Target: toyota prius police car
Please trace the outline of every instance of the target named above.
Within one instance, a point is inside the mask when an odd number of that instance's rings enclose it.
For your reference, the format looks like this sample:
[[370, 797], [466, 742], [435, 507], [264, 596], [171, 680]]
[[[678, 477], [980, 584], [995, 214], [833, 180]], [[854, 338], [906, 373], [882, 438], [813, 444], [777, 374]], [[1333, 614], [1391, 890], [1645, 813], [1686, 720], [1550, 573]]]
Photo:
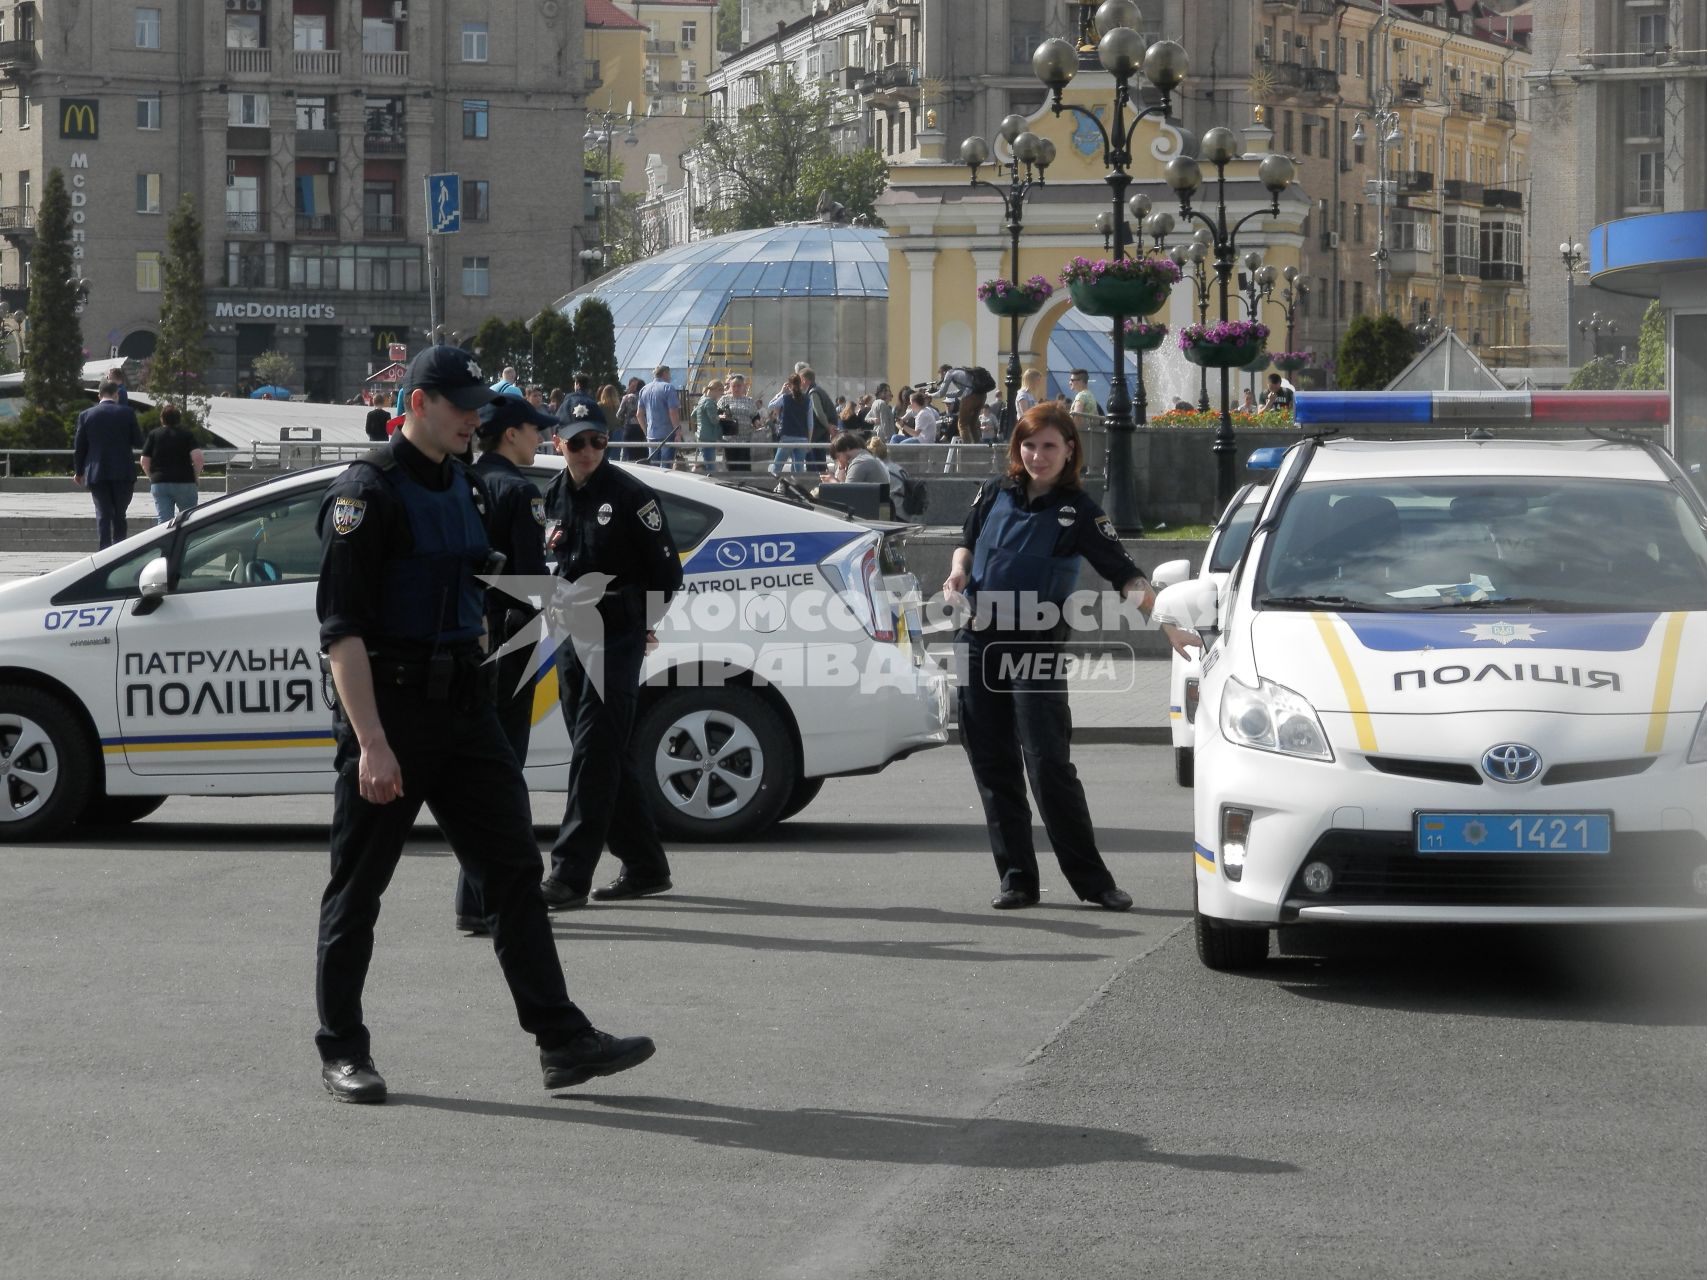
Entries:
[[1286, 923], [1553, 922], [1707, 919], [1707, 664], [1707, 507], [1666, 452], [1633, 440], [1304, 441], [1290, 449], [1262, 505], [1246, 552], [1223, 586], [1204, 576], [1166, 589], [1157, 617], [1199, 628], [1205, 640], [1196, 741], [1195, 837], [1196, 938], [1201, 959], [1215, 969], [1258, 965], [1267, 954], [1267, 930]]
[[[323, 496], [341, 466], [294, 473], [202, 505], [175, 521], [40, 577], [0, 585], [0, 843], [53, 838], [75, 822], [129, 822], [179, 794], [255, 795], [330, 792], [333, 783], [330, 686], [319, 665], [315, 597], [321, 545], [315, 525]], [[807, 806], [830, 776], [867, 773], [946, 740], [947, 676], [922, 648], [916, 584], [901, 563], [903, 528], [863, 524], [812, 505], [670, 472], [635, 468], [659, 497], [684, 564], [684, 585], [658, 629], [661, 646], [649, 657], [635, 737], [660, 827], [676, 838], [732, 839], [753, 835]], [[548, 646], [538, 651], [527, 779], [542, 790], [563, 788], [569, 750]], [[542, 456], [533, 479], [543, 486], [562, 461]]]

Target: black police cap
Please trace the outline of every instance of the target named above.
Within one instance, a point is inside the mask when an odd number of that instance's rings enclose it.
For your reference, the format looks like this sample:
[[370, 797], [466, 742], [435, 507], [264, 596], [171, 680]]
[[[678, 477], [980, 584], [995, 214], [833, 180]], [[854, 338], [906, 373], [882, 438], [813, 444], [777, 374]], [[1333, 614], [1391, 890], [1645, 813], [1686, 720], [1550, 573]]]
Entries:
[[506, 395], [500, 395], [479, 409], [480, 421], [476, 429], [480, 435], [498, 437], [507, 429], [531, 424], [544, 432], [550, 432], [558, 426], [557, 419], [522, 398]]
[[565, 397], [557, 416], [557, 428], [560, 435], [568, 439], [587, 430], [608, 433], [608, 424], [602, 408], [590, 396], [577, 392]]
[[485, 384], [484, 375], [473, 354], [461, 348], [442, 344], [426, 347], [412, 359], [406, 375], [405, 388], [411, 391], [417, 388], [440, 395], [457, 407], [466, 410], [477, 409], [491, 402], [498, 395]]

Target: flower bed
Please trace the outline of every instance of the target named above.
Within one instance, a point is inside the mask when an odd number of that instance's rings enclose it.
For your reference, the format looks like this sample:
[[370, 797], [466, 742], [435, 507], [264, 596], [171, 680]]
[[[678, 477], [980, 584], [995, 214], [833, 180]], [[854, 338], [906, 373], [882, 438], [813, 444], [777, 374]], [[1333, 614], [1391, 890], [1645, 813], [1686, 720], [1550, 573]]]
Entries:
[[1141, 353], [1157, 350], [1167, 338], [1168, 327], [1164, 324], [1146, 322], [1138, 320], [1128, 320], [1123, 329], [1123, 344], [1127, 350]]
[[1180, 345], [1185, 358], [1191, 363], [1204, 367], [1242, 369], [1264, 356], [1264, 349], [1269, 332], [1267, 326], [1252, 321], [1228, 321], [1211, 325], [1188, 325], [1180, 332]]
[[[1220, 420], [1218, 410], [1203, 411], [1172, 410], [1150, 414], [1147, 426], [1189, 429], [1216, 428]], [[1275, 429], [1293, 429], [1294, 421], [1290, 412], [1271, 411], [1252, 414], [1232, 410], [1230, 416], [1236, 430], [1264, 428]]]
[[1042, 275], [1035, 275], [1020, 284], [1001, 277], [978, 285], [977, 294], [991, 312], [999, 316], [1024, 316], [1035, 314], [1054, 291], [1053, 286]]
[[1180, 268], [1167, 258], [1095, 260], [1075, 256], [1063, 270], [1060, 277], [1081, 312], [1094, 316], [1148, 316], [1164, 305], [1180, 275]]

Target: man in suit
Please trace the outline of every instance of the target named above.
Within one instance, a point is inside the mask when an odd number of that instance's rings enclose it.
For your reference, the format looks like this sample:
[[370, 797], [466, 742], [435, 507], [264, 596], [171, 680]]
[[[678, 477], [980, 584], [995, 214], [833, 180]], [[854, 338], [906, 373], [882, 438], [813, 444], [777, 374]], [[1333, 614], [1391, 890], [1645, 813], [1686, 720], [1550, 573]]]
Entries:
[[76, 483], [88, 486], [96, 507], [99, 547], [103, 549], [128, 537], [127, 510], [133, 495], [137, 470], [132, 450], [141, 448], [143, 439], [134, 409], [119, 402], [120, 384], [110, 380], [101, 383], [98, 403], [78, 416], [74, 442], [74, 470]]

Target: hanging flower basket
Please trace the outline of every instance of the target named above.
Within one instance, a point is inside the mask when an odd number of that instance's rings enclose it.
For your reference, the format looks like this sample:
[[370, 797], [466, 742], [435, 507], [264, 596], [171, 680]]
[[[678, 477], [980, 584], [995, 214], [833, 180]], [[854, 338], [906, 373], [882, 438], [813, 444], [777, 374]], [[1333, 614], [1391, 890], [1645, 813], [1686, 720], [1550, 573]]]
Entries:
[[1309, 366], [1313, 360], [1313, 353], [1308, 351], [1298, 351], [1277, 353], [1272, 359], [1272, 363], [1278, 370], [1288, 374], [1294, 373]]
[[1269, 331], [1267, 326], [1255, 322], [1230, 321], [1211, 325], [1189, 325], [1180, 331], [1180, 346], [1187, 361], [1203, 367], [1216, 368], [1244, 369], [1260, 359], [1266, 360], [1265, 346]]
[[1130, 320], [1125, 324], [1123, 332], [1123, 344], [1127, 350], [1141, 353], [1154, 351], [1160, 348], [1168, 334], [1168, 327], [1164, 324], [1154, 324], [1136, 320]]
[[1138, 317], [1153, 314], [1165, 304], [1173, 286], [1180, 278], [1180, 268], [1170, 260], [1163, 258], [1096, 260], [1075, 257], [1061, 273], [1061, 282], [1067, 286], [1077, 308], [1086, 315]]
[[1259, 348], [1255, 357], [1246, 364], [1239, 366], [1241, 372], [1250, 373], [1262, 373], [1267, 369], [1270, 363], [1270, 358], [1267, 351]]
[[1053, 286], [1041, 275], [1035, 275], [1024, 282], [1017, 283], [1001, 278], [985, 282], [978, 287], [978, 295], [990, 312], [1003, 317], [1028, 316], [1036, 313], [1054, 292]]

